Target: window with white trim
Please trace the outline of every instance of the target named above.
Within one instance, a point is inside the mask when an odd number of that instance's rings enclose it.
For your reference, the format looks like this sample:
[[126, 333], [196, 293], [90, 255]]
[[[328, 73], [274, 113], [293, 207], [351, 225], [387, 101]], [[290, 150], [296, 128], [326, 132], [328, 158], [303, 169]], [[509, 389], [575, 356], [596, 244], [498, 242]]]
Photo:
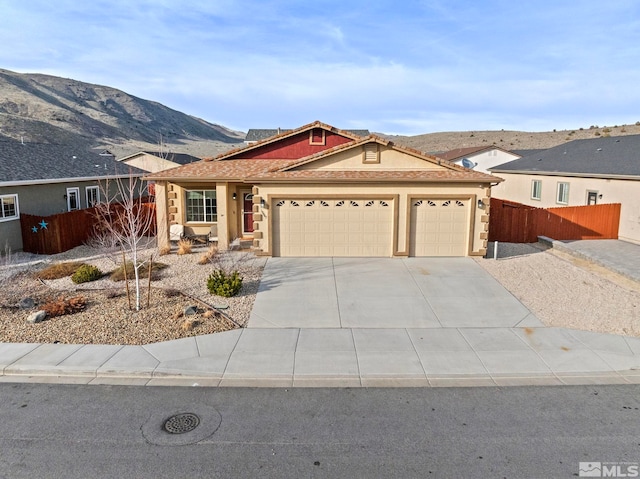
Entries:
[[568, 204], [569, 192], [569, 183], [563, 182], [558, 182], [557, 187], [557, 195], [556, 202], [559, 204]]
[[204, 222], [208, 223], [217, 222], [217, 213], [216, 190], [187, 190], [185, 202], [186, 210], [186, 222]]
[[88, 208], [90, 208], [98, 205], [100, 201], [100, 192], [98, 186], [89, 186], [85, 188], [86, 192], [86, 203]]
[[12, 220], [19, 219], [18, 194], [11, 194], [9, 195], [0, 195], [0, 222]]
[[532, 180], [531, 191], [531, 199], [537, 200], [541, 200], [541, 192], [542, 184], [541, 180]]
[[66, 194], [68, 211], [72, 211], [81, 209], [80, 198], [80, 190], [78, 187], [66, 188]]

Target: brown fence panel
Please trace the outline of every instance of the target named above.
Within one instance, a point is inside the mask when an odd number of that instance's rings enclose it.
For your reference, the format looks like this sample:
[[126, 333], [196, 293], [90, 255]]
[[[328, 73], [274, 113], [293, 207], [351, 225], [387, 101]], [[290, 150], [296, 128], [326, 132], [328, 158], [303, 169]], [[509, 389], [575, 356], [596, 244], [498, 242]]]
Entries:
[[[20, 215], [24, 251], [39, 254], [55, 254], [63, 252], [83, 244], [93, 235], [96, 221], [95, 207], [53, 215], [46, 217], [24, 214]], [[148, 215], [152, 215], [152, 222], [149, 236], [155, 236], [156, 230], [155, 203], [143, 203], [141, 206]], [[113, 205], [115, 209], [121, 205]]]
[[495, 198], [491, 198], [490, 211], [489, 241], [496, 241], [518, 243], [527, 243], [537, 241], [537, 236], [533, 235], [534, 225], [535, 220], [534, 215], [536, 208], [514, 202], [507, 201]]
[[582, 206], [574, 207], [538, 208], [492, 197], [490, 207], [489, 241], [498, 241], [519, 243], [536, 242], [538, 236], [547, 236], [554, 239], [563, 240], [598, 239], [617, 239], [620, 215], [620, 204], [611, 204]]

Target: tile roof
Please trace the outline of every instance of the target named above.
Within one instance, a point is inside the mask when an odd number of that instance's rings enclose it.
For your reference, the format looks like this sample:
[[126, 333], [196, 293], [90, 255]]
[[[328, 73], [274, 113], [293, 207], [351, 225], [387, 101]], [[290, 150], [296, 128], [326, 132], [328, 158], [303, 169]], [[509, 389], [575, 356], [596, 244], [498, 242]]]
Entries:
[[[282, 133], [288, 133], [294, 130], [290, 129], [284, 129], [278, 128], [276, 129], [250, 129], [247, 133], [245, 140], [246, 142], [253, 141], [259, 141], [264, 140]], [[343, 131], [359, 136], [367, 136], [370, 134], [369, 130], [346, 129], [341, 131]]]
[[594, 139], [576, 140], [539, 152], [490, 168], [494, 172], [510, 172], [563, 174], [612, 177], [621, 176], [640, 176], [640, 135], [628, 135], [630, 136], [604, 137]]
[[[397, 146], [388, 140], [372, 135], [337, 147], [297, 160], [260, 160], [244, 159], [204, 161], [155, 173], [146, 177], [151, 180], [190, 181], [203, 179], [212, 180], [260, 181], [322, 181], [326, 180], [337, 181], [424, 181], [499, 182], [503, 179], [488, 174], [468, 169], [405, 147]], [[330, 156], [339, 151], [355, 148], [373, 141], [421, 158], [430, 163], [446, 166], [447, 170], [294, 170], [293, 168]]]
[[471, 170], [460, 171], [445, 169], [447, 170], [305, 170], [271, 171], [256, 175], [247, 177], [247, 181], [322, 181], [327, 180], [332, 182], [347, 181], [418, 181], [422, 182], [437, 181], [496, 183], [503, 180], [495, 176]]
[[18, 141], [0, 141], [0, 186], [3, 183], [32, 181], [42, 183], [68, 178], [102, 178], [115, 175], [128, 175], [130, 171], [135, 175], [143, 175], [144, 171], [117, 162], [113, 156], [102, 155], [94, 150], [71, 145], [46, 144], [42, 143], [22, 143]]
[[147, 179], [156, 180], [193, 180], [202, 179], [237, 180], [241, 181], [249, 176], [253, 176], [282, 168], [291, 165], [298, 160], [261, 160], [235, 159], [237, 160], [213, 161], [201, 161], [183, 166], [161, 171], [147, 175]]
[[254, 143], [237, 148], [226, 152], [219, 155], [214, 158], [204, 158], [205, 161], [220, 160], [233, 157], [237, 155], [263, 146], [300, 133], [315, 128], [321, 128], [341, 135], [354, 140], [360, 139], [360, 135], [354, 134], [346, 130], [341, 130], [316, 120], [315, 122], [304, 125], [296, 129], [290, 130], [280, 130], [281, 133], [258, 141]]

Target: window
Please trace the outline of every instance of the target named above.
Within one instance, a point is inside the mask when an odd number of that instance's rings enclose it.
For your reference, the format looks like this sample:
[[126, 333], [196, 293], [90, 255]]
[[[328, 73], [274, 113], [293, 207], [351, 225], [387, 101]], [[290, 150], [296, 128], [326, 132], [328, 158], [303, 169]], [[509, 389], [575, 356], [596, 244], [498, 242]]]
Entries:
[[88, 208], [96, 206], [100, 201], [99, 186], [91, 186], [86, 188], [86, 203]]
[[0, 196], [0, 222], [10, 220], [19, 219], [18, 194], [13, 194], [11, 195], [4, 195]]
[[80, 191], [78, 187], [75, 187], [66, 189], [66, 194], [68, 211], [78, 210], [81, 208], [80, 201], [80, 197], [79, 195]]
[[557, 187], [557, 198], [556, 202], [559, 204], [568, 204], [569, 188], [569, 183], [562, 182], [558, 182]]
[[216, 190], [190, 190], [186, 192], [186, 222], [206, 222], [208, 223], [217, 222]]
[[532, 180], [531, 193], [531, 199], [537, 200], [541, 200], [541, 186], [542, 188], [541, 180]]

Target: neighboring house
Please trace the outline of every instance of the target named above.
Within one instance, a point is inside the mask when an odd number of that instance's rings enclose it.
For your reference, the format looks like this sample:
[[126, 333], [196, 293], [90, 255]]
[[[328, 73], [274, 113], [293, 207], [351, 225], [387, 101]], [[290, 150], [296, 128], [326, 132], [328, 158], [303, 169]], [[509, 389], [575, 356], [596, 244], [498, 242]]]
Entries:
[[112, 155], [97, 153], [88, 149], [67, 145], [32, 143], [22, 143], [18, 141], [0, 141], [0, 247], [3, 251], [7, 244], [13, 251], [21, 250], [23, 245], [19, 214], [26, 214], [46, 216], [89, 207], [104, 200], [103, 195], [106, 178], [113, 179], [117, 177], [128, 177], [130, 172], [137, 177], [142, 176], [143, 172], [117, 163]]
[[[276, 129], [250, 129], [247, 133], [244, 142], [245, 144], [250, 145], [259, 141], [265, 140], [280, 134], [285, 133], [292, 131], [291, 129], [282, 129], [278, 128]], [[349, 133], [359, 136], [367, 136], [370, 134], [369, 130], [343, 130]]]
[[142, 151], [117, 159], [123, 163], [151, 173], [177, 167], [183, 165], [202, 160], [201, 159], [191, 155], [180, 153], [175, 153], [151, 151]]
[[488, 146], [460, 148], [441, 153], [436, 154], [436, 156], [467, 168], [474, 169], [481, 172], [490, 173], [489, 168], [520, 158], [522, 156], [512, 151], [505, 150], [494, 145]]
[[494, 189], [493, 196], [529, 205], [541, 207], [573, 206], [606, 203], [621, 203], [619, 234], [620, 239], [640, 244], [640, 134], [615, 137], [603, 137], [595, 139], [576, 140], [491, 168], [492, 172], [506, 180]]
[[206, 234], [214, 224], [217, 228], [219, 247], [226, 248], [235, 237], [253, 238], [253, 245], [259, 254], [274, 256], [452, 256], [485, 255], [488, 235], [488, 216], [486, 208], [491, 194], [491, 187], [502, 179], [484, 173], [470, 170], [374, 136], [362, 137], [316, 122], [222, 155], [210, 161], [204, 161], [148, 175], [147, 179], [156, 181], [156, 209], [158, 216], [158, 242], [161, 247], [169, 243], [169, 224], [181, 224], [196, 234]]

